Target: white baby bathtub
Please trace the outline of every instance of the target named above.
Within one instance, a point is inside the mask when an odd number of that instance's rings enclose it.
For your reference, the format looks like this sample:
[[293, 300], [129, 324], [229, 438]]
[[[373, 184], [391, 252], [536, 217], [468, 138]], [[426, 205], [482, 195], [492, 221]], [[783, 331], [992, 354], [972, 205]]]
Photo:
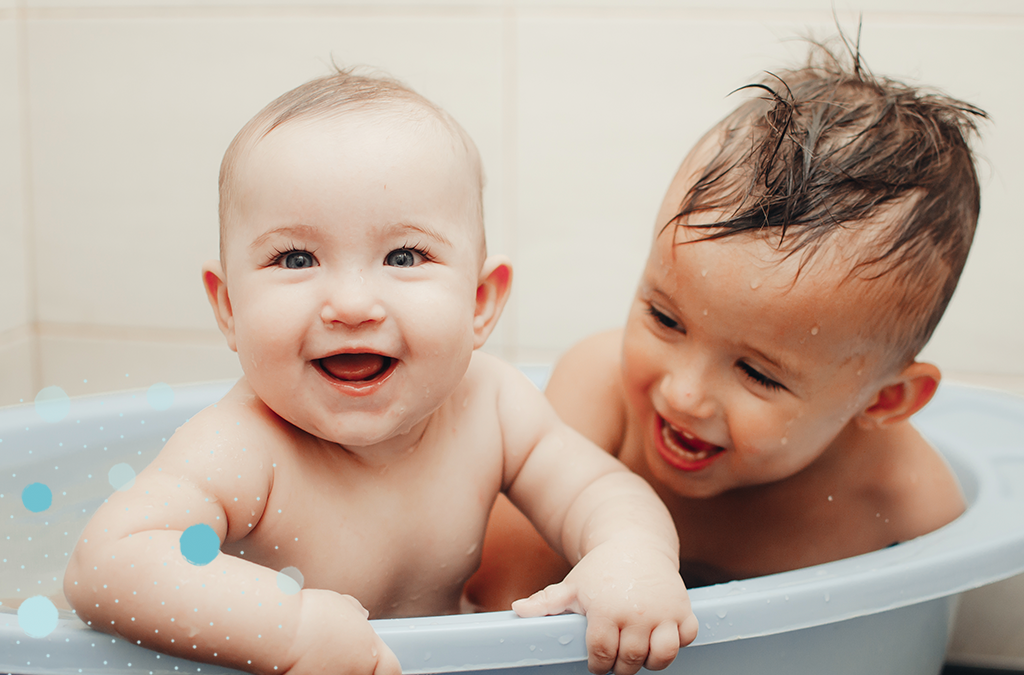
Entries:
[[[935, 675], [940, 670], [958, 593], [1024, 572], [1024, 398], [961, 386], [943, 385], [932, 403], [916, 417], [916, 423], [948, 459], [961, 481], [970, 507], [957, 521], [935, 532], [885, 550], [801, 570], [692, 590], [693, 608], [701, 623], [696, 643], [683, 650], [667, 672], [689, 675], [754, 673], [805, 674]], [[61, 611], [54, 630], [41, 638], [27, 609], [20, 618], [16, 606], [33, 596], [61, 597], [61, 581], [66, 561], [89, 516], [124, 477], [125, 463], [137, 472], [153, 458], [165, 439], [189, 416], [222, 395], [229, 383], [176, 387], [171, 407], [167, 388], [56, 401], [68, 411], [61, 421], [46, 422], [63, 412], [29, 405], [0, 409], [0, 645], [0, 673], [71, 675], [127, 674], [142, 675], [221, 674], [235, 671], [160, 655], [87, 628], [72, 613]], [[468, 672], [550, 675], [586, 672], [585, 619], [574, 614], [527, 620], [504, 613], [373, 621], [374, 627], [395, 651], [407, 673]], [[49, 486], [53, 503], [44, 510], [30, 510], [22, 490], [36, 482]]]

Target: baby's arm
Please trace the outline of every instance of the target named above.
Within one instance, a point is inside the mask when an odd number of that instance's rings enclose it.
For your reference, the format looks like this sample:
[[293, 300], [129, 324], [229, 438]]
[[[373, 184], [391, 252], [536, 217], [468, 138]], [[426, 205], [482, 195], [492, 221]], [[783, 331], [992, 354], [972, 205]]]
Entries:
[[575, 565], [564, 580], [512, 606], [522, 617], [555, 614], [569, 610], [588, 616], [587, 639], [590, 671], [601, 674], [613, 668], [617, 675], [632, 675], [642, 666], [661, 670], [673, 660], [678, 649], [694, 639], [698, 628], [679, 571], [677, 534], [671, 516], [651, 488], [640, 478], [558, 419], [550, 405], [528, 382], [514, 374], [504, 379], [498, 401], [506, 447], [507, 493], [557, 551]]
[[[218, 551], [220, 542], [240, 540], [259, 523], [273, 482], [272, 463], [265, 447], [269, 429], [251, 417], [243, 417], [248, 434], [231, 435], [237, 424], [224, 411], [232, 406], [222, 401], [219, 410], [210, 407], [177, 431], [155, 461], [140, 473], [131, 489], [114, 492], [88, 524], [71, 557], [64, 581], [65, 593], [78, 615], [93, 627], [161, 652], [258, 673], [309, 673], [346, 663], [345, 673], [399, 673], [398, 662], [371, 628], [364, 610], [355, 599], [330, 591], [307, 589], [288, 595], [277, 586], [277, 571]], [[183, 531], [199, 523], [210, 527], [219, 542], [213, 542], [212, 560], [202, 565], [204, 548], [180, 544]]]

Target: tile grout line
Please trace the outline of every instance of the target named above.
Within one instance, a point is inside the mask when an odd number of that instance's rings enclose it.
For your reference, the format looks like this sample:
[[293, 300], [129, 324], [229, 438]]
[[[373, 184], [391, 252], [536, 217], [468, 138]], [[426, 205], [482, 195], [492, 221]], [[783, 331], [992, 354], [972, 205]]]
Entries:
[[36, 247], [36, 221], [32, 154], [29, 49], [27, 9], [27, 0], [16, 0], [15, 11], [15, 30], [19, 107], [20, 165], [22, 176], [22, 212], [26, 266], [25, 273], [27, 310], [27, 322], [31, 385], [35, 391], [41, 388], [42, 366], [37, 332], [39, 295], [38, 288]]

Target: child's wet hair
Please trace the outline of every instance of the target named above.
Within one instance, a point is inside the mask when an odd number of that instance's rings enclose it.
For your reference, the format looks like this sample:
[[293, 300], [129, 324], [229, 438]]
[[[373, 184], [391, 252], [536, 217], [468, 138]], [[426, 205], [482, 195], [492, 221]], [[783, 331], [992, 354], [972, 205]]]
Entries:
[[[482, 212], [483, 169], [479, 153], [472, 139], [451, 115], [398, 80], [382, 74], [354, 68], [344, 69], [335, 67], [333, 73], [314, 79], [287, 92], [270, 103], [252, 118], [235, 136], [225, 153], [220, 167], [219, 192], [220, 249], [223, 263], [226, 224], [234, 197], [237, 166], [243, 154], [257, 142], [279, 126], [297, 121], [334, 119], [365, 111], [398, 112], [404, 121], [413, 121], [423, 118], [439, 121], [465, 153], [479, 186], [477, 193], [480, 234], [483, 239]], [[482, 251], [487, 245], [481, 241]]]
[[[711, 158], [698, 172], [675, 217], [664, 226], [705, 228], [703, 239], [718, 239], [743, 234], [769, 238], [786, 256], [801, 253], [801, 266], [843, 231], [857, 236], [857, 257], [850, 263], [849, 278], [892, 281], [888, 284], [873, 284], [880, 309], [878, 326], [865, 328], [868, 333], [882, 329], [896, 361], [906, 363], [916, 355], [931, 336], [957, 284], [973, 238], [979, 211], [979, 186], [969, 142], [985, 112], [974, 106], [939, 93], [870, 74], [854, 47], [845, 59], [816, 44], [806, 67], [774, 74], [742, 89], [759, 89], [764, 95], [740, 105], [700, 143], [716, 142]], [[709, 224], [690, 224], [689, 215], [709, 211], [724, 214], [725, 219]]]

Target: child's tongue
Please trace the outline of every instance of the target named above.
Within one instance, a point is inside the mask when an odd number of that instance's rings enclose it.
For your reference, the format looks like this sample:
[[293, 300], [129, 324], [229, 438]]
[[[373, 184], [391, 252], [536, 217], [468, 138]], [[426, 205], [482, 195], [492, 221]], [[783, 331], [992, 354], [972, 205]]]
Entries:
[[386, 368], [390, 359], [381, 355], [369, 353], [361, 353], [357, 354], [339, 354], [321, 359], [320, 364], [323, 369], [332, 376], [340, 380], [349, 381], [361, 381], [371, 379]]

